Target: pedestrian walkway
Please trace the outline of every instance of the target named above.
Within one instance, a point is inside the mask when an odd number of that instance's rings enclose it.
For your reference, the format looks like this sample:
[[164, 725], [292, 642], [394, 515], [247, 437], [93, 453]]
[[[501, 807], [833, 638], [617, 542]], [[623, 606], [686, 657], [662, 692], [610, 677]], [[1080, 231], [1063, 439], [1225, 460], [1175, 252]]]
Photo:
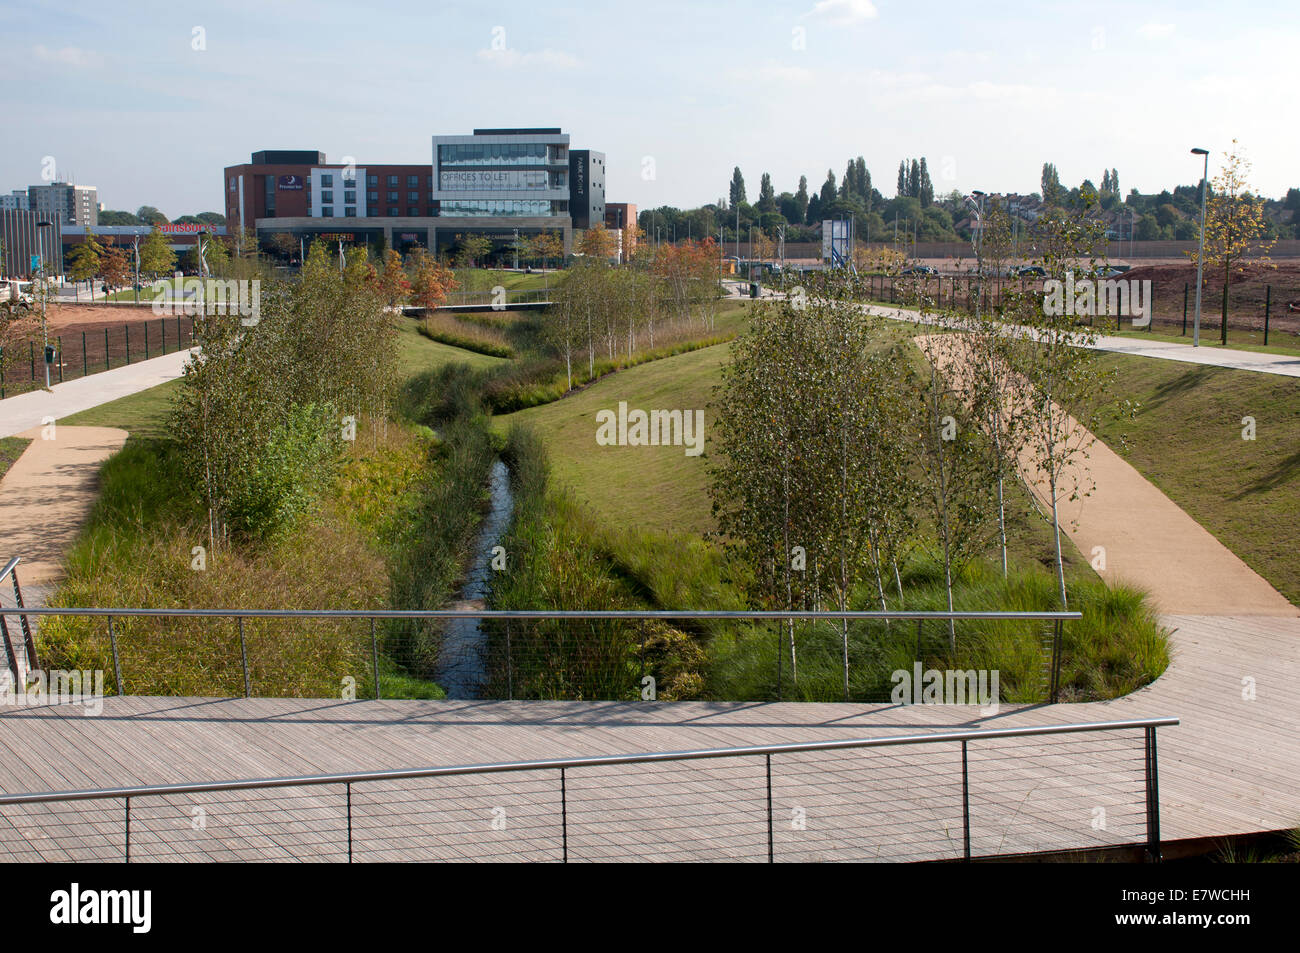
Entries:
[[[1194, 364], [1294, 377], [1300, 377], [1300, 357], [1294, 356], [1205, 346], [1195, 347], [1189, 344], [1109, 336], [1100, 336], [1090, 345], [1091, 349]], [[891, 306], [863, 305], [865, 313], [896, 320], [935, 326], [945, 324], [936, 316], [927, 316], [916, 310]]]
[[75, 542], [97, 498], [99, 469], [103, 462], [125, 444], [128, 432], [114, 428], [59, 426], [33, 428], [18, 434], [32, 441], [0, 481], [0, 553], [22, 556], [21, 577], [24, 585], [39, 586], [54, 581], [61, 573], [62, 561]]
[[[1063, 474], [1061, 498], [1058, 505], [1061, 527], [1081, 554], [1100, 565], [1099, 574], [1110, 585], [1126, 582], [1147, 591], [1158, 611], [1194, 615], [1244, 616], [1249, 615], [1300, 616], [1300, 610], [1290, 604], [1279, 592], [1112, 449], [1094, 438], [1070, 416], [1071, 445], [1087, 446], [1087, 460], [1079, 460]], [[925, 335], [914, 339], [923, 352], [961, 386], [957, 355], [961, 335]], [[1045, 508], [1051, 509], [1050, 493], [1033, 467], [1033, 453], [1028, 449], [1021, 454], [1021, 476]], [[1092, 486], [1090, 493], [1070, 499], [1072, 489]]]
[[185, 364], [197, 349], [180, 351], [55, 385], [49, 391], [37, 390], [0, 400], [0, 437], [14, 436], [52, 420], [56, 420], [153, 387], [182, 376]]

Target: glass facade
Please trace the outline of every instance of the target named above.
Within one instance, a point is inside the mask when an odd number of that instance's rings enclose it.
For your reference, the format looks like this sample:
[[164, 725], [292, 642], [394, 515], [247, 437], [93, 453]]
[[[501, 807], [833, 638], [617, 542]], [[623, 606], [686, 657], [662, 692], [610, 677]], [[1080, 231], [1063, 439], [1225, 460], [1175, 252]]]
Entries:
[[441, 168], [521, 166], [545, 166], [549, 164], [568, 163], [567, 146], [541, 143], [482, 143], [478, 144], [446, 144], [438, 146], [438, 163]]
[[568, 202], [561, 200], [540, 200], [504, 199], [502, 200], [442, 200], [440, 207], [440, 215], [444, 217], [491, 217], [524, 216], [530, 217], [559, 216], [568, 215]]

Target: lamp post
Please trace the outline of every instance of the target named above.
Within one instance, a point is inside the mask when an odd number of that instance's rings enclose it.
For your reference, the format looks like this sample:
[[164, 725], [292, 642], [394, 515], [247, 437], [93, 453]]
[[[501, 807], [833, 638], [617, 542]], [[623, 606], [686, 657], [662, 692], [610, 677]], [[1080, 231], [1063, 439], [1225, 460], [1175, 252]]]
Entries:
[[1189, 151], [1194, 155], [1200, 155], [1204, 157], [1203, 176], [1201, 186], [1201, 220], [1198, 256], [1197, 279], [1193, 328], [1193, 347], [1199, 347], [1199, 327], [1201, 315], [1202, 295], [1202, 283], [1204, 255], [1207, 181], [1208, 177], [1208, 150], [1200, 148], [1194, 148]]
[[43, 349], [42, 353], [45, 372], [45, 386], [47, 390], [51, 387], [50, 373], [50, 357], [48, 339], [47, 306], [49, 290], [49, 280], [46, 250], [47, 244], [52, 233], [53, 224], [50, 220], [37, 223], [41, 252], [41, 270], [42, 312], [41, 324]]
[[976, 229], [972, 239], [977, 256], [977, 271], [978, 279], [977, 283], [976, 316], [980, 316], [983, 295], [982, 240], [982, 199], [985, 193], [978, 190], [973, 190], [966, 200], [974, 211], [976, 219]]

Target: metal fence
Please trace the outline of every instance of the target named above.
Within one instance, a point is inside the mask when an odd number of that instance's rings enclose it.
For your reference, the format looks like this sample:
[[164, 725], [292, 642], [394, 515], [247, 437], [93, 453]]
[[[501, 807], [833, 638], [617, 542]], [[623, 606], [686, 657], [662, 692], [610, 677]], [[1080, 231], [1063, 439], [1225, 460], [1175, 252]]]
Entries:
[[[195, 346], [193, 317], [186, 315], [135, 320], [120, 324], [107, 321], [63, 329], [49, 336], [51, 383], [61, 383]], [[0, 399], [45, 384], [45, 355], [39, 340], [29, 340], [12, 352], [7, 360], [0, 360]]]
[[1156, 728], [1179, 724], [1173, 717], [1139, 720], [961, 731], [827, 741], [228, 781], [0, 795], [0, 851], [10, 860], [77, 860], [546, 861], [723, 860], [729, 861], [952, 860], [1112, 846], [1144, 846], [1150, 859], [1160, 859], [1160, 831]]
[[[111, 692], [118, 694], [214, 696], [419, 698], [436, 697], [499, 699], [662, 700], [689, 698], [741, 701], [892, 701], [897, 671], [990, 668], [980, 663], [1013, 653], [1020, 657], [1015, 701], [1057, 701], [1060, 692], [1064, 621], [1081, 619], [1080, 612], [890, 612], [435, 610], [314, 610], [71, 608], [0, 609], [0, 615], [58, 620], [40, 625], [36, 645], [50, 668], [103, 669]], [[708, 676], [722, 690], [707, 684], [700, 646], [709, 649]]]

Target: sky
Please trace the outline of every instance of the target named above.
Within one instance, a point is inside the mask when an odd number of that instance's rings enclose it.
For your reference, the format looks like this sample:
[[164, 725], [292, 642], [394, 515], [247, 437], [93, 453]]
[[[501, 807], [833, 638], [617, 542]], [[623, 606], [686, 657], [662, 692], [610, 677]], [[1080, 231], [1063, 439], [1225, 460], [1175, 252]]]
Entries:
[[864, 156], [877, 189], [892, 198], [899, 159], [925, 156], [937, 191], [1036, 192], [1043, 162], [1052, 160], [1067, 187], [1116, 167], [1123, 193], [1198, 183], [1201, 165], [1191, 146], [1211, 149], [1211, 175], [1235, 138], [1253, 165], [1250, 183], [1273, 198], [1300, 184], [1300, 136], [1294, 123], [1295, 51], [1300, 48], [1300, 5], [1283, 2], [917, 2], [913, 0], [804, 0], [800, 2], [468, 3], [302, 0], [89, 3], [0, 1], [0, 80], [7, 111], [0, 140], [0, 193], [34, 184], [51, 165], [59, 178], [97, 187], [106, 209], [155, 205], [170, 217], [222, 208], [221, 170], [262, 149], [310, 149], [367, 163], [430, 163], [432, 134], [466, 134], [476, 127], [560, 126], [576, 147], [607, 154], [607, 201], [688, 208], [725, 197], [733, 166], [740, 165], [752, 202], [767, 171], [777, 191], [795, 191], [801, 173], [816, 190], [831, 168], [839, 179], [849, 157]]

